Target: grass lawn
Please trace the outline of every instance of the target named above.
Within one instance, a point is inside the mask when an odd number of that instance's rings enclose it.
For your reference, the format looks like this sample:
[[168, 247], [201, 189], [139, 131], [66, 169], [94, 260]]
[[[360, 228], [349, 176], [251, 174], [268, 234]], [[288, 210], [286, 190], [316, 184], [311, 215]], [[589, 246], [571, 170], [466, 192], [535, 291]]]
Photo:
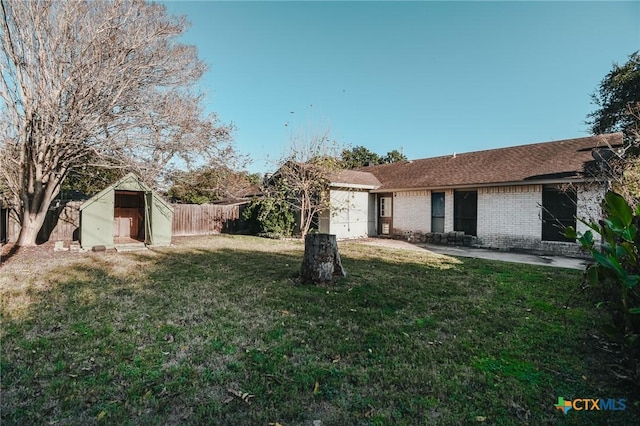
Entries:
[[[20, 252], [0, 269], [0, 290], [2, 298], [1, 351], [1, 424], [83, 424], [132, 424], [311, 425], [321, 419], [322, 425], [605, 424], [637, 424], [640, 413], [637, 393], [609, 374], [616, 361], [600, 336], [591, 304], [572, 296], [581, 280], [580, 271], [431, 255], [426, 252], [396, 250], [345, 243], [339, 247], [347, 277], [331, 288], [303, 286], [294, 282], [302, 260], [302, 243], [235, 236], [215, 236], [179, 239], [174, 247], [139, 253], [56, 253]], [[567, 400], [582, 398], [627, 398], [626, 411], [569, 411], [566, 415], [554, 408], [559, 396]]]

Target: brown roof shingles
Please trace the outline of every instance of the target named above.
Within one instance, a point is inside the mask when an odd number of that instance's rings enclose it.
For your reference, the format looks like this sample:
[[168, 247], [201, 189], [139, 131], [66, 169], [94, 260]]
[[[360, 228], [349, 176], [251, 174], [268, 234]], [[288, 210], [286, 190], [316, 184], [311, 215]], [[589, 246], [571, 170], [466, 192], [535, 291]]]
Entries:
[[586, 177], [585, 170], [595, 161], [591, 153], [593, 148], [615, 147], [622, 145], [622, 133], [603, 135], [488, 150], [381, 165], [369, 167], [361, 170], [372, 173], [383, 185], [377, 190], [422, 189], [511, 183]]
[[341, 170], [329, 174], [329, 179], [333, 186], [351, 186], [355, 185], [374, 189], [381, 186], [381, 182], [371, 173], [363, 171], [351, 170]]

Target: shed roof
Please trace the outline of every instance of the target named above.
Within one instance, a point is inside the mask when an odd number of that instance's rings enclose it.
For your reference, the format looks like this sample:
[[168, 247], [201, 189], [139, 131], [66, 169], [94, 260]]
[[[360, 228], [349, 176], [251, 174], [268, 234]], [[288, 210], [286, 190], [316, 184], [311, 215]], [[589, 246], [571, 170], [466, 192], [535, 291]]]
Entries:
[[623, 143], [622, 132], [595, 136], [472, 152], [373, 166], [361, 169], [374, 175], [382, 184], [375, 192], [409, 189], [421, 189], [523, 183], [575, 180], [583, 180], [590, 177], [588, 172], [593, 169], [595, 162], [592, 152], [594, 148], [620, 147]]

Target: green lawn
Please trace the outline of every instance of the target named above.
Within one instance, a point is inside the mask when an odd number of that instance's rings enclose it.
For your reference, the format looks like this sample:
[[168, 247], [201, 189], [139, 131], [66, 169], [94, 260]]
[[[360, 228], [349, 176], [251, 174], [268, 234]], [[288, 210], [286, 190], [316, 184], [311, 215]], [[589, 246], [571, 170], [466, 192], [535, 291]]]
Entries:
[[[616, 361], [603, 343], [591, 304], [573, 295], [581, 279], [581, 271], [429, 255], [425, 252], [402, 251], [346, 243], [339, 248], [348, 276], [333, 287], [313, 287], [296, 284], [303, 248], [302, 243], [233, 236], [213, 236], [178, 240], [175, 247], [140, 253], [47, 253], [44, 259], [33, 253], [19, 253], [0, 269], [2, 303], [1, 348], [1, 424], [14, 424], [132, 424], [311, 425], [321, 419], [322, 425], [601, 424], [635, 424], [640, 413], [637, 394], [610, 375], [611, 367]], [[579, 398], [628, 398], [626, 411], [569, 411], [566, 416], [554, 408], [559, 396], [567, 400]], [[251, 395], [246, 402], [229, 391]]]

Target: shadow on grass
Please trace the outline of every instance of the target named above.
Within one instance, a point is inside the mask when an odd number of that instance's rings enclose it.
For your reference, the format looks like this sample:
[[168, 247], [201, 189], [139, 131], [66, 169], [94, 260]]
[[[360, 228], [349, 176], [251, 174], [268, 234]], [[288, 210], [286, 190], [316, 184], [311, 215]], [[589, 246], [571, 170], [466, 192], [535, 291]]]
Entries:
[[0, 245], [0, 268], [2, 267], [4, 263], [8, 261], [18, 253], [20, 248], [17, 244], [12, 244], [9, 249]]
[[[577, 309], [571, 329], [561, 326], [563, 293], [578, 275], [574, 272], [470, 260], [463, 262], [375, 250], [341, 253], [348, 276], [330, 288], [295, 284], [302, 257], [301, 250], [272, 250], [257, 246], [255, 250], [223, 248], [219, 249], [161, 250], [154, 253], [98, 257], [56, 273], [65, 278], [55, 280], [46, 292], [36, 295], [27, 316], [3, 321], [2, 369], [3, 375], [2, 424], [60, 422], [65, 424], [110, 423], [179, 424], [309, 424], [318, 418], [325, 424], [462, 424], [483, 416], [496, 423], [530, 422], [534, 424], [564, 420], [553, 411], [553, 397], [580, 397], [600, 389], [578, 378], [597, 366], [601, 358], [584, 356], [584, 343], [570, 336], [589, 331], [585, 310]], [[228, 389], [253, 395], [248, 404], [230, 393]], [[541, 299], [549, 303], [538, 309], [534, 302]], [[623, 414], [607, 420], [629, 421]], [[590, 424], [590, 418], [582, 416], [576, 422]], [[593, 417], [596, 425], [603, 417]]]

